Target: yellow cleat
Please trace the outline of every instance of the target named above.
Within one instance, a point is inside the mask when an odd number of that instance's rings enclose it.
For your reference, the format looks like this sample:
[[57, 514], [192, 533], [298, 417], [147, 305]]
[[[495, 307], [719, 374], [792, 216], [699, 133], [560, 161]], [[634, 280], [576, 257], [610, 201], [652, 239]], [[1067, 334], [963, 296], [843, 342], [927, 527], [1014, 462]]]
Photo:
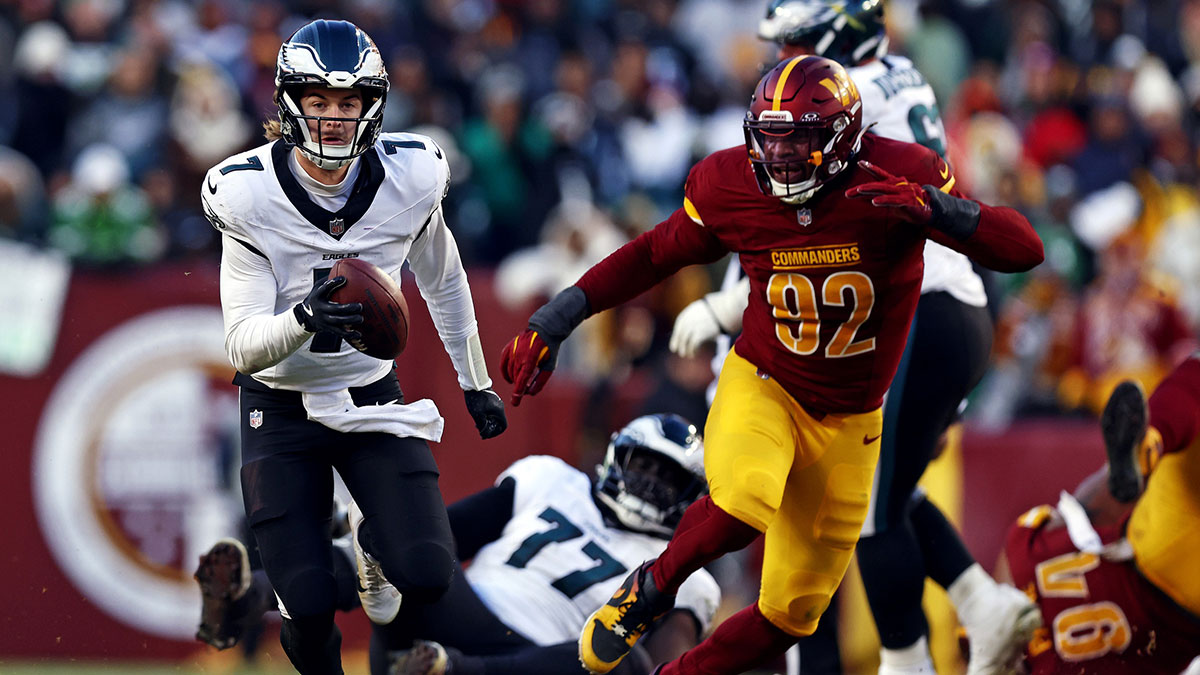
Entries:
[[613, 670], [630, 651], [650, 626], [669, 611], [674, 605], [674, 596], [664, 594], [655, 587], [653, 577], [648, 570], [650, 562], [645, 562], [628, 576], [607, 604], [596, 611], [585, 622], [579, 643], [579, 656], [584, 667], [595, 675], [602, 675]]

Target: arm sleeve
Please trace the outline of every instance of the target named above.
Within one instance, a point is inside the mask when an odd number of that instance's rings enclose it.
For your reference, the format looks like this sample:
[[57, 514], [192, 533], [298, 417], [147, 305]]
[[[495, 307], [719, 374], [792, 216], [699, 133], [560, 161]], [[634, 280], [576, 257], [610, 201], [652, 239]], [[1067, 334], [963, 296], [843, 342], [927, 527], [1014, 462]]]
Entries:
[[[966, 236], [956, 237], [944, 231], [930, 227], [926, 228], [927, 238], [966, 255], [988, 269], [1007, 273], [1027, 271], [1041, 263], [1044, 257], [1042, 242], [1027, 219], [1013, 208], [990, 206], [974, 200], [955, 188], [957, 180], [949, 164], [941, 156], [924, 146], [905, 144], [902, 149], [904, 161], [909, 167], [903, 172], [909, 179], [951, 196], [978, 205], [979, 211], [978, 221], [972, 231], [966, 223], [955, 223], [953, 230], [963, 229]], [[974, 208], [969, 204], [957, 203], [961, 208], [952, 209], [961, 219]]]
[[591, 314], [620, 305], [654, 286], [680, 269], [691, 264], [708, 264], [720, 259], [729, 252], [711, 231], [694, 221], [681, 207], [666, 220], [622, 247], [588, 270], [576, 284], [585, 293]]
[[516, 480], [509, 476], [496, 485], [450, 504], [447, 508], [451, 529], [456, 543], [457, 553], [460, 560], [468, 560], [474, 557], [481, 548], [499, 538], [508, 522], [512, 518]]
[[297, 321], [290, 309], [275, 315], [276, 282], [269, 261], [237, 239], [227, 234], [222, 236], [222, 259], [220, 277], [220, 292], [225, 335], [225, 348], [229, 360], [238, 371], [248, 374], [253, 374], [278, 363], [301, 347], [312, 336]]
[[433, 210], [425, 227], [410, 251], [408, 260], [415, 277], [418, 288], [429, 309], [432, 320], [457, 373], [460, 387], [465, 391], [488, 389], [492, 384], [484, 361], [470, 289], [455, 240], [445, 222], [440, 204]]
[[[1042, 241], [1026, 218], [1012, 208], [990, 206], [976, 201], [980, 208], [979, 224], [970, 236], [961, 241], [933, 228], [927, 228], [927, 238], [966, 255], [988, 269], [1000, 272], [1011, 273], [1027, 271], [1041, 263], [1044, 258]], [[953, 190], [952, 196], [967, 199], [964, 195]]]

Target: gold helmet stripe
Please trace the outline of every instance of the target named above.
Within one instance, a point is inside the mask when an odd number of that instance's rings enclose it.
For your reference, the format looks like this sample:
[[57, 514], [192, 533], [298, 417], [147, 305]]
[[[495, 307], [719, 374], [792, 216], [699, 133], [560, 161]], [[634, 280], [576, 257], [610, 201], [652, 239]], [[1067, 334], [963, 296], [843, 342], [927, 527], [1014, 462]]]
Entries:
[[801, 61], [805, 59], [809, 55], [801, 55], [792, 58], [785, 67], [777, 82], [773, 96], [772, 111], [779, 111], [781, 108], [782, 97], [786, 81], [794, 67]]

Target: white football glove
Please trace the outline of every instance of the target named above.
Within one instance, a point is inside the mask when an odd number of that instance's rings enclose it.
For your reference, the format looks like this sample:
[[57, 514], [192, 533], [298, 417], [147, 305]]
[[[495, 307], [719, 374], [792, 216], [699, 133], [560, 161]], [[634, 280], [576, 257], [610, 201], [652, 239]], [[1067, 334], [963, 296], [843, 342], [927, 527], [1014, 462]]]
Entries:
[[749, 279], [744, 277], [739, 283], [727, 290], [710, 293], [702, 298], [691, 303], [677, 316], [669, 342], [669, 350], [682, 357], [692, 357], [701, 345], [716, 338], [723, 333], [733, 335], [741, 330], [742, 316], [748, 303]]

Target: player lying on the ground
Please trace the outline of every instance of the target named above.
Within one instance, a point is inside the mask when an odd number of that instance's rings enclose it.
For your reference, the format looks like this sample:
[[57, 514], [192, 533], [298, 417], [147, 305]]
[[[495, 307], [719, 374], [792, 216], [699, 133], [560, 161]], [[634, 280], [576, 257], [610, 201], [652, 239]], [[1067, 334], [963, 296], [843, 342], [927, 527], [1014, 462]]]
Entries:
[[[1007, 566], [1015, 583], [1038, 601], [1045, 624], [1027, 648], [1026, 659], [1034, 675], [1057, 673], [1122, 674], [1181, 673], [1200, 650], [1200, 478], [1200, 352], [1185, 361], [1159, 385], [1147, 404], [1140, 386], [1126, 381], [1115, 389], [1100, 420], [1108, 457], [1105, 491], [1093, 475], [1072, 496], [1064, 493], [1057, 508], [1043, 504], [1022, 515], [1009, 534], [1001, 567]], [[1113, 498], [1122, 503], [1137, 500], [1129, 513], [1114, 510]]]
[[[583, 473], [552, 457], [534, 456], [517, 461], [498, 478], [496, 485], [448, 507], [459, 558], [474, 560], [465, 573], [457, 574], [445, 596], [434, 605], [409, 607], [402, 602], [398, 617], [387, 626], [376, 626], [372, 641], [372, 673], [423, 673], [518, 673], [529, 675], [581, 672], [575, 638], [592, 606], [607, 600], [630, 568], [660, 552], [685, 509], [704, 492], [702, 443], [695, 428], [674, 414], [638, 417], [614, 436], [594, 484]], [[697, 643], [708, 627], [719, 601], [719, 588], [703, 569], [684, 584], [676, 610], [621, 672], [646, 674], [656, 662], [672, 658]], [[223, 599], [235, 596], [271, 597], [271, 591], [241, 580], [243, 559], [218, 575], [238, 583], [234, 593], [206, 593], [206, 618], [227, 608], [223, 626], [238, 626], [237, 610], [253, 603]], [[338, 575], [340, 593], [353, 593], [354, 576]], [[224, 636], [221, 642], [198, 637], [218, 647], [230, 646], [227, 629], [207, 632]], [[215, 567], [202, 561], [201, 571]], [[377, 584], [373, 592], [387, 592]]]

